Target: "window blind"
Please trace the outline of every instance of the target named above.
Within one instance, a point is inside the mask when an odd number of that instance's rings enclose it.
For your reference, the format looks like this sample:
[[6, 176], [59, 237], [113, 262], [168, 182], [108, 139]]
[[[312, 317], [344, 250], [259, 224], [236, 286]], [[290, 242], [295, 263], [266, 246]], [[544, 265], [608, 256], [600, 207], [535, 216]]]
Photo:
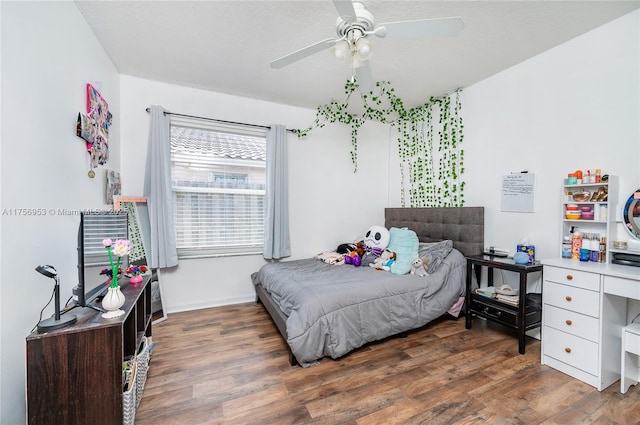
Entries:
[[264, 231], [265, 166], [266, 156], [266, 132], [207, 122], [172, 118], [171, 131], [172, 186], [178, 253], [180, 257], [258, 253], [262, 252]]

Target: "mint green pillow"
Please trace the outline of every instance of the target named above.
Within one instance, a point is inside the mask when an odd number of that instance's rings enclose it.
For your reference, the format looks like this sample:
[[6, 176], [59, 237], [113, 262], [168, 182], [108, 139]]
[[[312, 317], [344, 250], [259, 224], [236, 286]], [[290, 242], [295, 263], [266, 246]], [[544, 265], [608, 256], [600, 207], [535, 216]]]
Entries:
[[419, 240], [415, 232], [406, 228], [392, 228], [390, 230], [390, 239], [388, 249], [396, 253], [396, 261], [390, 266], [390, 271], [395, 274], [401, 275], [409, 273], [411, 269], [413, 260], [418, 258], [418, 254]]

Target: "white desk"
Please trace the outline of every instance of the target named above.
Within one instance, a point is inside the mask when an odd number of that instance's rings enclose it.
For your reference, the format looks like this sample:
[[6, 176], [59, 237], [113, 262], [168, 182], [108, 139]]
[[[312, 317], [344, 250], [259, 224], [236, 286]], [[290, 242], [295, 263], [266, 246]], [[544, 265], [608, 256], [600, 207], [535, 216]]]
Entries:
[[[582, 262], [577, 260], [556, 258], [542, 261], [545, 267], [544, 277], [541, 362], [594, 386], [601, 391], [620, 379], [621, 359], [621, 339], [622, 329], [627, 323], [628, 317], [627, 310], [628, 300], [640, 300], [640, 268], [604, 263]], [[581, 326], [591, 328], [590, 332], [581, 335]], [[581, 303], [585, 298], [589, 301]]]

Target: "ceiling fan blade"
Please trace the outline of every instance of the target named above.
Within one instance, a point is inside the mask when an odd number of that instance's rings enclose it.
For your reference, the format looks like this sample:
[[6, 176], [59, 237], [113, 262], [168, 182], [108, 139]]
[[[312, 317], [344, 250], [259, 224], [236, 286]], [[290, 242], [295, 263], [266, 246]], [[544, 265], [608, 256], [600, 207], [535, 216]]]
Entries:
[[270, 63], [271, 68], [278, 69], [321, 51], [333, 46], [339, 40], [333, 39], [326, 39], [319, 42], [296, 51], [275, 60]]
[[439, 18], [408, 21], [403, 21], [378, 24], [373, 33], [380, 37], [408, 37], [431, 36], [453, 36], [458, 34], [464, 27], [464, 21], [459, 17], [451, 17], [447, 18]]
[[352, 22], [356, 20], [356, 14], [355, 9], [351, 0], [333, 0], [334, 5], [339, 15], [344, 21], [348, 22]]
[[371, 69], [368, 60], [363, 66], [356, 68], [356, 73], [357, 81], [361, 94], [365, 94], [370, 92], [374, 89], [375, 85], [373, 79]]

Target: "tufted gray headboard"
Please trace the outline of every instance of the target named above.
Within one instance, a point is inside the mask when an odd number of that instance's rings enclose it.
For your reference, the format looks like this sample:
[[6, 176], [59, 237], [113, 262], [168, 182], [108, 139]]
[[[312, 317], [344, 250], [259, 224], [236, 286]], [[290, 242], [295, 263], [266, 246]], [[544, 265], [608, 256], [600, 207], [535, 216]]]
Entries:
[[452, 240], [454, 247], [466, 256], [483, 254], [484, 246], [484, 207], [438, 207], [434, 208], [385, 208], [385, 225], [388, 229], [392, 227], [401, 228], [406, 227], [416, 232], [420, 242], [435, 242], [443, 240]]

